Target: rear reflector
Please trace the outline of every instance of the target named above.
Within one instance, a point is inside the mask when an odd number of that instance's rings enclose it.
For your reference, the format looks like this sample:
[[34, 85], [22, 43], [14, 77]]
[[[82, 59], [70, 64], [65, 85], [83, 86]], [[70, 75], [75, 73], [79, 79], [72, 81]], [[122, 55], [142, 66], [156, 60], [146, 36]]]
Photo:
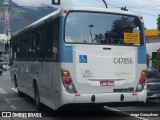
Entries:
[[75, 96], [80, 96], [80, 94], [76, 93]]
[[137, 93], [132, 93], [132, 96], [137, 96]]

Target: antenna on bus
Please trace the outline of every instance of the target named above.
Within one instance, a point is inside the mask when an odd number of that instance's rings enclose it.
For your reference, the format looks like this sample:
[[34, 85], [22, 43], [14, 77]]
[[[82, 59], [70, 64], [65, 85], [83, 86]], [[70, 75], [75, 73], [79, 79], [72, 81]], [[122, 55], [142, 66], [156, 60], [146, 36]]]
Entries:
[[104, 3], [106, 7], [107, 8], [108, 8], [107, 4], [105, 0], [102, 0]]
[[52, 5], [60, 5], [61, 1], [60, 3], [60, 0], [52, 0]]
[[121, 7], [121, 10], [127, 11], [129, 10], [125, 7], [127, 6], [123, 7]]

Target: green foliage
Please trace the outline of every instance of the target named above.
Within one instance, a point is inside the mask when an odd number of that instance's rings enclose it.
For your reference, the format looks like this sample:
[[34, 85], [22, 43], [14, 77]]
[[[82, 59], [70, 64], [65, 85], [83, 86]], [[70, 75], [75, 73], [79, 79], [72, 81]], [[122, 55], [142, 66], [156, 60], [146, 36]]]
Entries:
[[157, 29], [160, 30], [160, 14], [157, 19]]
[[10, 11], [10, 14], [13, 15], [18, 15], [26, 13], [25, 12], [23, 9], [12, 7]]
[[0, 6], [0, 11], [4, 11], [4, 7], [2, 6]]
[[152, 67], [153, 69], [157, 69], [158, 67], [159, 65], [160, 67], [160, 60], [154, 59], [152, 61]]
[[[9, 11], [10, 17], [10, 21], [12, 21], [12, 19], [20, 19], [22, 15], [23, 15], [27, 12], [26, 11], [20, 8], [16, 7], [10, 7]], [[0, 33], [3, 33], [4, 29], [3, 26], [4, 28], [4, 19], [6, 19], [2, 16], [4, 16], [4, 6], [0, 6]]]

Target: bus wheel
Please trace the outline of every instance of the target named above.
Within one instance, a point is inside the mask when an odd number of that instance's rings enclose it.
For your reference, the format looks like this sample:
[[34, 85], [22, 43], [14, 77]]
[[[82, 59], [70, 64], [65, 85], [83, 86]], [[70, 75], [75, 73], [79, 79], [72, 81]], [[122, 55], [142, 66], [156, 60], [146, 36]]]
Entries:
[[22, 97], [24, 96], [24, 93], [19, 90], [18, 87], [16, 76], [14, 76], [14, 80], [15, 88], [17, 89], [18, 93], [19, 96]]
[[41, 108], [40, 100], [39, 93], [37, 83], [35, 83], [34, 86], [34, 98], [36, 107], [39, 111]]
[[18, 95], [21, 97], [25, 96], [24, 95], [24, 93], [19, 90], [17, 86]]

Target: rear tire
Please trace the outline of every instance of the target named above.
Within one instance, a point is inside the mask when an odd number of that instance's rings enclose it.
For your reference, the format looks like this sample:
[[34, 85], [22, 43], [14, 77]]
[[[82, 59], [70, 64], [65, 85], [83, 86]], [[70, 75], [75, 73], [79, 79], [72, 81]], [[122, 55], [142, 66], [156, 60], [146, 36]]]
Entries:
[[37, 82], [36, 84], [35, 82], [34, 87], [34, 98], [35, 104], [37, 109], [40, 110], [41, 108], [41, 106], [39, 94]]
[[17, 86], [17, 89], [19, 97], [23, 97], [24, 95], [24, 93], [19, 90]]
[[14, 76], [14, 80], [15, 88], [17, 89], [19, 97], [23, 97], [24, 95], [24, 93], [19, 90], [18, 87], [16, 76]]

